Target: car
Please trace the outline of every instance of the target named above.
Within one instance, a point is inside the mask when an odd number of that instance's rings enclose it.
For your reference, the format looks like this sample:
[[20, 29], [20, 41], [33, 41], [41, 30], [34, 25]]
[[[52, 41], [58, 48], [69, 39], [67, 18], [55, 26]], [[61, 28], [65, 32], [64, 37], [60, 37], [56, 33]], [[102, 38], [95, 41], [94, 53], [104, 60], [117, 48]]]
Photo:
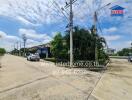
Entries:
[[40, 58], [39, 54], [35, 53], [36, 54], [30, 54], [27, 56], [27, 60], [30, 61], [39, 61], [40, 59]]
[[129, 56], [128, 59], [129, 62], [132, 62], [132, 56]]
[[129, 62], [132, 62], [132, 54], [129, 54], [128, 59]]

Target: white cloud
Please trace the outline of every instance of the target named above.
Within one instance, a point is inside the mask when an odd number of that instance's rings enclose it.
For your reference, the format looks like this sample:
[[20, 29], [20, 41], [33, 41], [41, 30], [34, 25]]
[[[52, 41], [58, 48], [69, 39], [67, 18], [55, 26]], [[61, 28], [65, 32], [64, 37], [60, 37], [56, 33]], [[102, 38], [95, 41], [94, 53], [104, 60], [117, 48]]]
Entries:
[[42, 34], [38, 33], [34, 30], [30, 29], [19, 29], [19, 33], [21, 37], [22, 34], [25, 34], [27, 38], [31, 39], [40, 40], [40, 41], [43, 40], [43, 41], [46, 40], [51, 41], [53, 39], [51, 37], [46, 34]]
[[28, 25], [35, 26], [39, 26], [41, 24], [34, 24], [32, 23], [20, 16], [18, 16], [17, 19], [24, 24], [28, 26]]
[[9, 35], [6, 33], [2, 31], [0, 31], [0, 35], [2, 36], [0, 39], [0, 47], [2, 47], [9, 51], [10, 50], [13, 48], [14, 48], [14, 43], [15, 43], [20, 40], [20, 38], [16, 36]]
[[123, 34], [130, 35], [132, 38], [132, 23], [131, 22], [132, 20], [128, 20], [122, 23], [121, 24], [118, 29], [120, 31], [117, 31], [121, 34], [122, 33]]
[[44, 23], [50, 23], [57, 22], [61, 21], [60, 18], [61, 15], [61, 18], [63, 18], [61, 13], [60, 16], [57, 16], [60, 14], [56, 14], [59, 13], [55, 10], [52, 10], [56, 8], [52, 5], [52, 0], [10, 0], [4, 1], [6, 0], [0, 0], [1, 4], [0, 5], [1, 6], [0, 9], [0, 15], [10, 17], [17, 20], [22, 22], [26, 25], [38, 25]]
[[[11, 35], [9, 35], [6, 33], [2, 31], [0, 31], [0, 36], [2, 36], [2, 38], [0, 38], [0, 47], [7, 48], [5, 49], [9, 51], [13, 49], [14, 49], [14, 44], [16, 46], [17, 45], [16, 42], [19, 42], [20, 45], [20, 42], [23, 43], [23, 41], [21, 37], [22, 34], [25, 34], [27, 38], [26, 47], [30, 47], [46, 43], [50, 42], [52, 39], [51, 37], [45, 34], [40, 34], [36, 33], [36, 31], [29, 29], [19, 29], [19, 31], [20, 37]], [[22, 46], [23, 48], [23, 45]]]
[[116, 27], [112, 27], [108, 29], [103, 29], [103, 31], [105, 34], [112, 33], [117, 31], [117, 28]]
[[110, 48], [116, 49], [116, 51], [118, 51], [124, 48], [130, 48], [131, 47], [130, 42], [132, 42], [132, 41], [122, 41], [120, 42], [116, 42], [113, 44], [109, 42], [108, 44]]
[[9, 42], [11, 41], [12, 42], [18, 41], [20, 39], [16, 36], [8, 35], [4, 32], [2, 31], [0, 31], [0, 35], [2, 38], [0, 39], [5, 40]]
[[6, 35], [6, 33], [2, 31], [0, 31], [0, 34], [1, 38], [5, 37]]
[[[37, 24], [38, 25], [44, 23], [51, 23], [63, 21], [64, 17], [60, 10], [58, 6], [53, 3], [53, 0], [0, 0], [0, 15], [10, 17], [14, 19], [18, 20], [28, 25], [28, 24], [33, 25]], [[94, 10], [95, 10], [101, 6], [102, 6], [110, 2], [112, 2], [115, 0], [79, 0], [74, 4], [73, 8], [74, 16], [76, 20], [81, 19], [79, 20], [83, 20], [90, 19], [87, 17], [91, 16], [92, 18], [93, 14]], [[60, 7], [64, 7], [65, 5], [65, 0], [55, 0], [59, 5]], [[68, 12], [68, 9], [67, 10]]]
[[[123, 33], [128, 34], [132, 34], [131, 27], [132, 27], [132, 23], [127, 18], [128, 14], [130, 16], [132, 13], [128, 11], [132, 11], [131, 3], [122, 3], [122, 1], [120, 0], [116, 0], [117, 1], [116, 3], [115, 0], [113, 0], [79, 0], [74, 4], [73, 8], [74, 16], [74, 22], [81, 21], [86, 23], [86, 19], [87, 20], [89, 21], [87, 23], [91, 25], [93, 24], [93, 12], [99, 7], [114, 1], [114, 2], [111, 6], [107, 7], [99, 12], [99, 15], [100, 21], [105, 21], [109, 23], [112, 23], [117, 22], [122, 21], [122, 24], [118, 26], [119, 28], [113, 27], [109, 29], [105, 29], [104, 31], [109, 33], [116, 32], [117, 30], [117, 34]], [[25, 24], [26, 25], [31, 25], [35, 26], [35, 25], [56, 23], [63, 22], [64, 18], [63, 14], [59, 13], [59, 11], [53, 6], [51, 2], [48, 2], [51, 0], [0, 0], [0, 16], [4, 16], [12, 18], [17, 20]], [[22, 32], [19, 33], [25, 33], [28, 37], [29, 39], [34, 40], [35, 40], [37, 44], [37, 39], [42, 42], [47, 42], [52, 39], [51, 38], [45, 34], [39, 34], [33, 30], [28, 29], [22, 29], [18, 30]], [[113, 18], [110, 16], [110, 12], [109, 8], [116, 4], [120, 5], [126, 8], [125, 11], [127, 12], [123, 18]], [[109, 35], [105, 36], [108, 41], [110, 41], [117, 40], [121, 38], [121, 36], [117, 35]], [[61, 6], [59, 7], [64, 7], [65, 3], [65, 0], [54, 0]], [[15, 36], [9, 36], [6, 34], [0, 32], [0, 34], [6, 35], [6, 38], [13, 39], [18, 38]], [[67, 12], [69, 11], [67, 8]], [[66, 0], [68, 1], [70, 0]]]
[[106, 36], [102, 36], [108, 41], [113, 41], [118, 40], [122, 37], [119, 35], [104, 35]]

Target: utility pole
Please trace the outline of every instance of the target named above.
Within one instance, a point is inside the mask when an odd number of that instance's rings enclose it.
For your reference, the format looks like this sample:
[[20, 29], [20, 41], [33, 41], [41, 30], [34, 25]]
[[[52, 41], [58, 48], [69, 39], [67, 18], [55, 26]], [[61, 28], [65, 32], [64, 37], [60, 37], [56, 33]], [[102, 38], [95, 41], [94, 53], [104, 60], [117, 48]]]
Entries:
[[132, 52], [132, 41], [131, 43], [131, 54]]
[[73, 0], [70, 0], [70, 67], [74, 66], [73, 65], [73, 15], [72, 6]]
[[18, 41], [16, 42], [17, 48], [17, 55], [19, 55], [18, 48]]
[[25, 58], [26, 50], [25, 49], [27, 38], [25, 34], [23, 34], [22, 37], [24, 45], [24, 56]]
[[15, 44], [14, 42], [14, 44], [14, 56], [16, 51]]
[[107, 4], [101, 7], [94, 12], [94, 29], [95, 37], [96, 37], [95, 40], [95, 61], [98, 62], [98, 49], [97, 40], [98, 40], [96, 36], [98, 34], [97, 33], [97, 29], [98, 15], [98, 11], [99, 11], [104, 8], [112, 4], [110, 3]]
[[95, 40], [95, 61], [98, 62], [98, 53], [97, 40], [97, 36], [96, 38], [97, 34], [97, 25], [96, 27], [97, 23], [97, 19], [98, 21], [97, 16], [97, 12], [95, 10], [94, 15], [94, 28]]
[[21, 42], [20, 40], [20, 45], [19, 54], [21, 57]]
[[[74, 58], [73, 53], [73, 16], [72, 5], [78, 0], [70, 0], [70, 1], [68, 4], [66, 1], [66, 5], [65, 8], [71, 7], [70, 8], [70, 14], [67, 13], [64, 8], [60, 8], [59, 5], [54, 1], [56, 0], [53, 0], [57, 7], [62, 10], [61, 13], [69, 20], [69, 24], [70, 36], [70, 67], [74, 66], [73, 65], [73, 56]], [[68, 14], [69, 18], [67, 18], [67, 17], [63, 11], [64, 11]]]

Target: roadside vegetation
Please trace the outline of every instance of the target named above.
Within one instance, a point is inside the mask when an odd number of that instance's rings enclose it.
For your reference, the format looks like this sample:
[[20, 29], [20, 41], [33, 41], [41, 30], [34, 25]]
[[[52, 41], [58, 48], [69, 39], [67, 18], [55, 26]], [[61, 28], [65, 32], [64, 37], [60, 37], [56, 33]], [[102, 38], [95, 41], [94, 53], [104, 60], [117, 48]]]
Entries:
[[[109, 57], [106, 53], [104, 48], [106, 47], [106, 43], [105, 39], [97, 34], [95, 34], [95, 28], [93, 25], [90, 30], [76, 26], [76, 27], [73, 28], [73, 48], [74, 62], [83, 61], [95, 61], [95, 49], [97, 46], [97, 50], [96, 52], [98, 56], [98, 60], [99, 64], [106, 64], [108, 62], [109, 58]], [[50, 58], [44, 58], [45, 60], [55, 62], [69, 62], [70, 58], [70, 34], [69, 30], [66, 30], [63, 34], [59, 32], [57, 33], [56, 34], [50, 44], [51, 44], [51, 54]], [[15, 48], [12, 52], [11, 50], [11, 54], [23, 56], [24, 54], [24, 48], [21, 48], [20, 51], [16, 49]], [[31, 53], [35, 53], [37, 50], [33, 48], [29, 50], [28, 48], [25, 48], [25, 52], [26, 54], [30, 52]]]
[[0, 56], [3, 56], [6, 52], [7, 51], [3, 48], [0, 48]]
[[130, 48], [126, 48], [122, 49], [122, 50], [117, 52], [117, 55], [120, 56], [129, 56], [130, 53], [132, 53], [132, 49]]
[[[80, 61], [78, 60], [85, 61], [95, 61], [95, 44], [96, 42], [98, 56], [98, 60], [100, 64], [105, 64], [108, 59], [108, 55], [105, 53], [104, 48], [106, 46], [106, 42], [104, 38], [94, 33], [94, 27], [93, 27], [89, 30], [76, 26], [73, 30], [74, 30], [73, 35], [73, 49], [74, 57], [74, 61]], [[69, 48], [70, 44], [69, 42], [70, 40], [70, 35], [68, 30], [66, 31], [64, 36], [61, 35], [61, 33], [57, 33], [52, 42], [51, 43], [51, 51], [57, 62], [58, 61], [69, 61], [69, 54], [70, 46]]]

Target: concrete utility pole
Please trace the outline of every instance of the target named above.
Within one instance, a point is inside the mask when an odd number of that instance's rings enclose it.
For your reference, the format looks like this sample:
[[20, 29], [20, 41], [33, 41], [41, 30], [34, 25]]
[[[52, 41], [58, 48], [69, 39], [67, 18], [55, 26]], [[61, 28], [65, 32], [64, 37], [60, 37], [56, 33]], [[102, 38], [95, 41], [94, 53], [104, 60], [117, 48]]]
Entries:
[[26, 53], [25, 47], [26, 45], [27, 38], [25, 34], [23, 34], [22, 37], [24, 45], [24, 57]]
[[70, 0], [70, 67], [74, 66], [73, 65], [73, 15], [72, 6], [73, 0]]
[[96, 27], [97, 23], [97, 19], [98, 21], [97, 16], [97, 12], [95, 10], [94, 15], [94, 28], [95, 38], [96, 36], [95, 41], [95, 61], [98, 61], [98, 54], [97, 41], [97, 36], [96, 38], [97, 32], [97, 25]]
[[[65, 11], [66, 10], [64, 8], [60, 8], [58, 4], [57, 4], [55, 0], [53, 0], [57, 7], [61, 10], [62, 10], [61, 13], [69, 20], [69, 24], [70, 36], [70, 67], [74, 66], [73, 65], [73, 56], [74, 58], [73, 53], [73, 16], [72, 5], [78, 0], [70, 0], [70, 1], [68, 4], [66, 1], [66, 5], [65, 8], [71, 7], [70, 8], [70, 15]], [[64, 12], [63, 12], [64, 10], [66, 13], [66, 15], [67, 13], [69, 17], [70, 16], [70, 18], [67, 18], [67, 17]]]
[[17, 55], [19, 55], [18, 48], [18, 41], [16, 42], [17, 46]]
[[20, 46], [19, 44], [20, 47], [19, 52], [20, 57], [21, 55], [21, 40], [20, 42]]
[[[97, 35], [97, 29], [98, 15], [98, 11], [99, 11], [104, 8], [112, 4], [110, 3], [107, 4], [101, 7], [94, 12], [94, 31], [95, 35]], [[95, 44], [95, 61], [99, 62], [98, 61], [98, 51], [97, 42], [97, 38], [96, 36]]]
[[132, 41], [131, 43], [131, 54], [132, 52]]

